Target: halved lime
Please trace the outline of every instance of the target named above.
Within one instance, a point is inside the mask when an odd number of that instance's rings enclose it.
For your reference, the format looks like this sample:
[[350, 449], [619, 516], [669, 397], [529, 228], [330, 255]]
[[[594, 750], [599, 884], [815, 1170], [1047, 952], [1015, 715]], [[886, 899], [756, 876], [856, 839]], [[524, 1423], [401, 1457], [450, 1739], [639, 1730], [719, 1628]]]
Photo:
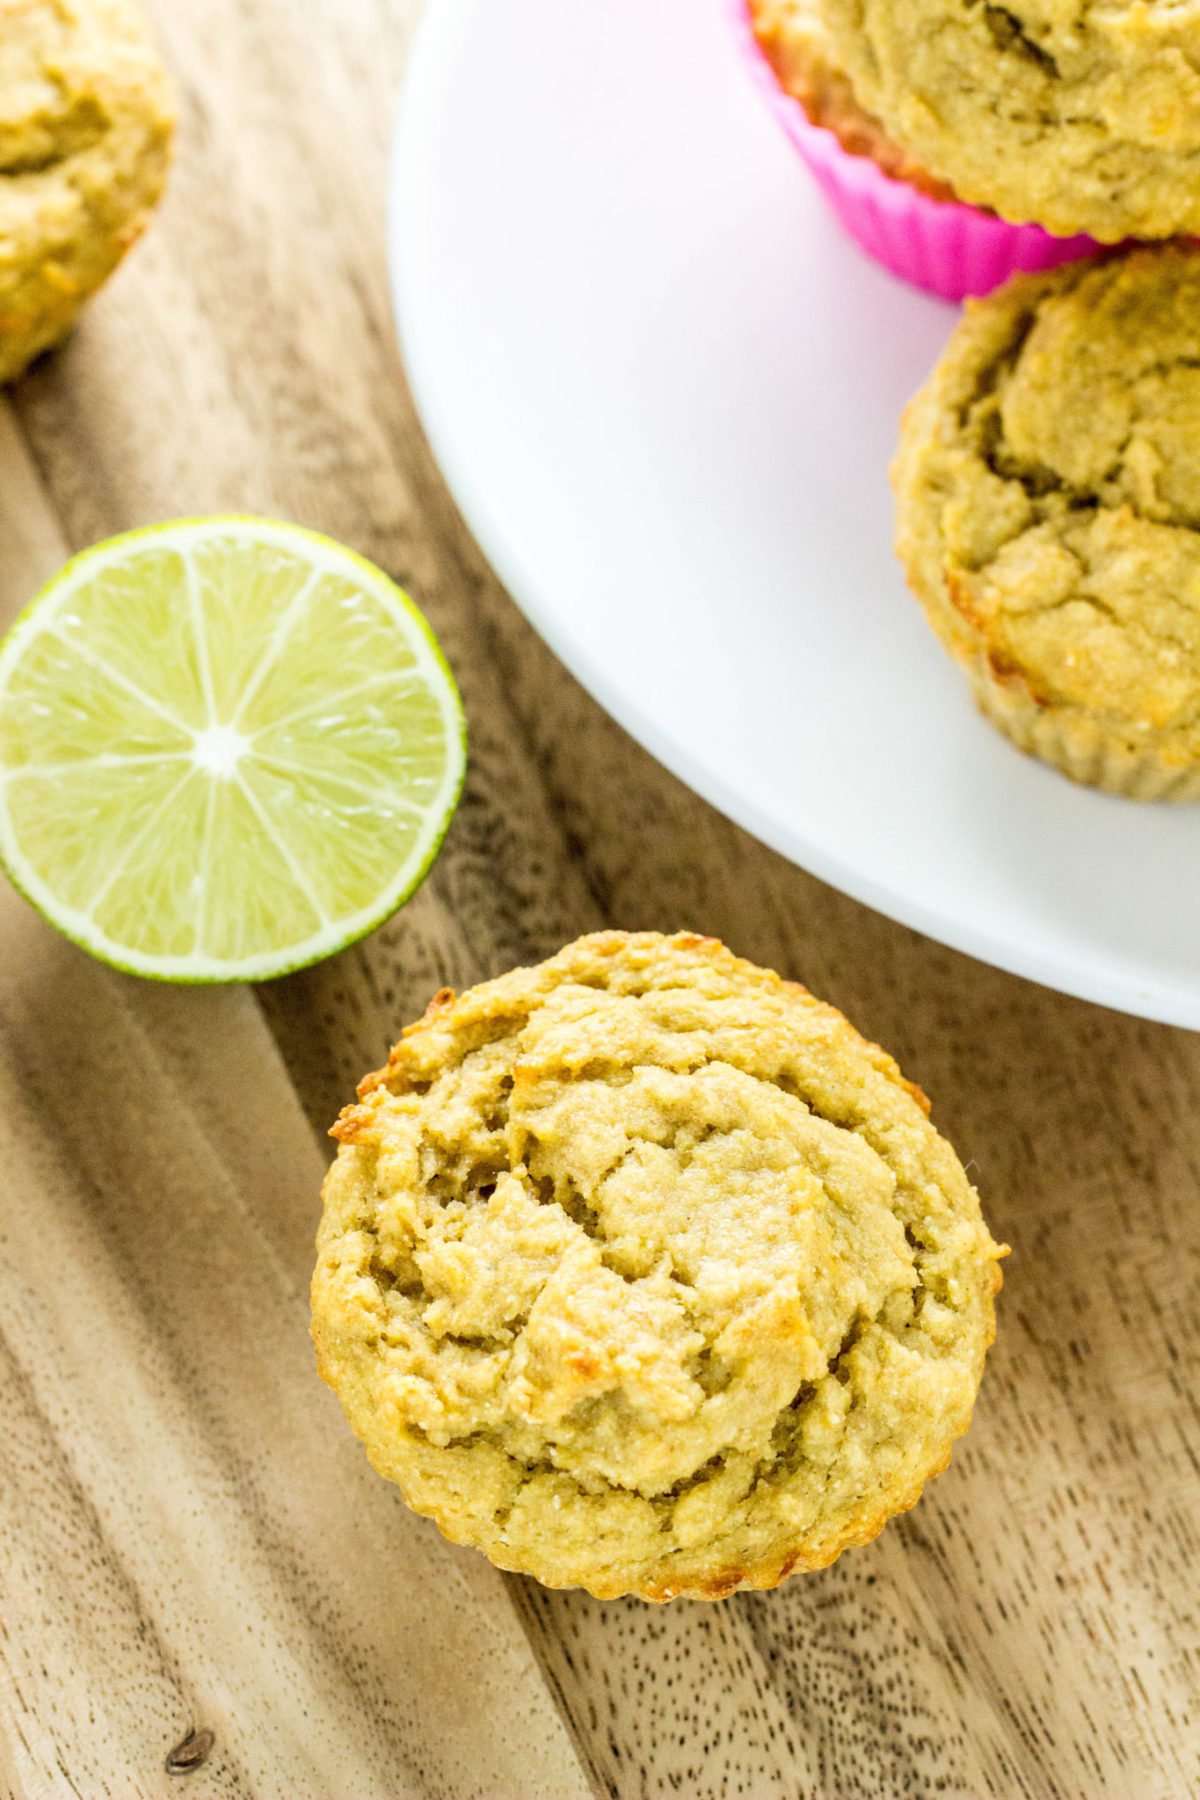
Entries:
[[239, 516], [175, 522], [115, 538], [78, 555], [34, 600], [0, 646], [0, 865], [51, 923], [94, 955], [140, 975], [183, 981], [260, 980], [318, 960], [371, 930], [409, 898], [431, 864], [457, 802], [465, 766], [465, 727], [458, 692], [430, 628], [412, 602], [375, 566], [329, 539], [292, 525]]

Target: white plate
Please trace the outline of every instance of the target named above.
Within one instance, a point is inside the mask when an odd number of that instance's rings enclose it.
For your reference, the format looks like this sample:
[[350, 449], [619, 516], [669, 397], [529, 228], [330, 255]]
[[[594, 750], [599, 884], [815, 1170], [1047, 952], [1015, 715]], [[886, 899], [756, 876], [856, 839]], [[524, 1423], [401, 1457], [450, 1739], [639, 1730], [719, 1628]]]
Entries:
[[733, 50], [723, 0], [432, 0], [412, 62], [396, 145], [390, 228], [397, 312], [419, 407], [454, 495], [501, 579], [551, 646], [609, 711], [683, 780], [780, 852], [861, 900], [960, 949], [1058, 988], [1140, 1014], [1200, 1029], [1200, 808], [1138, 805], [1082, 790], [1014, 750], [973, 712], [964, 684], [925, 625], [893, 559], [887, 469], [902, 405], [928, 372], [953, 322], [952, 311], [901, 286], [840, 237]]

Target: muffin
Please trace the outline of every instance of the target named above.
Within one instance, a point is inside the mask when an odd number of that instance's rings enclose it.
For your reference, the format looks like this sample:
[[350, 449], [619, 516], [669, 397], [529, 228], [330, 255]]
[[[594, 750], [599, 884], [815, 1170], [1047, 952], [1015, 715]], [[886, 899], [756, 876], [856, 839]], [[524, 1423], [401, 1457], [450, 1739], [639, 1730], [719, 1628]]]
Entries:
[[985, 210], [962, 204], [948, 184], [937, 179], [860, 104], [823, 21], [822, 0], [735, 0], [731, 16], [734, 32], [767, 104], [811, 172], [840, 223], [869, 255], [898, 277], [956, 304], [966, 296], [989, 292], [1016, 271], [1048, 267], [1095, 250], [1095, 242], [1085, 237], [1056, 238], [1037, 225], [1013, 225]]
[[1096, 7], [1087, 0], [1063, 0], [1051, 8], [1034, 0], [1013, 0], [1006, 7], [953, 0], [820, 0], [836, 51], [859, 99], [921, 163], [965, 200], [993, 209], [1010, 222], [1035, 221], [1058, 235], [1086, 232], [1103, 243], [1200, 231], [1200, 14], [1194, 6], [1118, 0]]
[[803, 989], [699, 936], [608, 932], [581, 939], [550, 960], [464, 992], [439, 994], [333, 1129], [342, 1147], [326, 1182], [312, 1303], [319, 1367], [376, 1467], [449, 1537], [552, 1586], [586, 1586], [595, 1596], [716, 1597], [826, 1565], [914, 1503], [968, 1424], [993, 1326], [998, 1256], [960, 1163], [891, 1059]]
[[891, 139], [880, 122], [859, 104], [849, 79], [837, 58], [821, 12], [821, 0], [748, 0], [753, 30], [782, 88], [800, 103], [811, 123], [831, 131], [847, 154], [869, 157], [886, 174], [940, 200], [954, 200], [954, 190], [925, 171], [918, 161]]
[[1200, 797], [1200, 251], [1179, 242], [1101, 257], [1017, 281], [968, 309], [933, 375], [906, 412], [894, 471], [899, 549], [911, 585], [940, 639], [966, 672], [980, 707], [1016, 744], [1081, 782], [1144, 800]]
[[0, 383], [14, 379], [36, 355], [61, 341], [86, 298], [101, 284], [141, 232], [165, 182], [173, 125], [168, 82], [139, 13], [127, 0], [0, 0]]

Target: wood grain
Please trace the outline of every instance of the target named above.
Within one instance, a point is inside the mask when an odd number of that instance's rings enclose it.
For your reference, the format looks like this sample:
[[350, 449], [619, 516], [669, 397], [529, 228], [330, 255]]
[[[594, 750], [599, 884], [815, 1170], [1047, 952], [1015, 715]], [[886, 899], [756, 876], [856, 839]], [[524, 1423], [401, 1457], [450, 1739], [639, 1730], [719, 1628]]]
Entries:
[[[223, 506], [279, 512], [346, 538], [405, 582], [432, 617], [461, 682], [473, 733], [468, 791], [435, 871], [414, 903], [361, 947], [256, 996], [167, 993], [109, 975], [54, 941], [5, 895], [0, 1102], [3, 1177], [0, 1780], [13, 1795], [534, 1795], [753, 1795], [1172, 1800], [1200, 1790], [1200, 1620], [1195, 1578], [1200, 1492], [1200, 1038], [1106, 1013], [984, 968], [865, 911], [759, 847], [675, 783], [600, 713], [533, 635], [488, 573], [432, 466], [409, 402], [390, 325], [381, 233], [391, 107], [417, 9], [412, 0], [158, 0], [156, 19], [183, 93], [180, 156], [166, 213], [63, 352], [29, 374], [0, 423], [0, 602], [11, 609], [62, 551], [131, 524]], [[811, 985], [897, 1054], [970, 1164], [995, 1231], [1012, 1242], [997, 1343], [971, 1435], [918, 1509], [869, 1548], [771, 1595], [657, 1609], [540, 1590], [448, 1548], [370, 1475], [313, 1375], [302, 1310], [321, 1157], [303, 1117], [322, 1128], [436, 986], [488, 976], [606, 921], [629, 927], [693, 925]], [[162, 1759], [192, 1724], [215, 1729], [213, 1756], [194, 1775], [167, 1778]]]

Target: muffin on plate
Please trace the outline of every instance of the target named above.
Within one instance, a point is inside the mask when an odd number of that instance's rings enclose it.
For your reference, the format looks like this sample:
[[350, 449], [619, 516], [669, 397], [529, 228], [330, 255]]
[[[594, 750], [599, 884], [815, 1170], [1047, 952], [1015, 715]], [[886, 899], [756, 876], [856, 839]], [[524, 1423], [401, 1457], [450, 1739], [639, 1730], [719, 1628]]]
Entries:
[[15, 379], [33, 358], [65, 337], [84, 301], [110, 273], [142, 231], [165, 182], [174, 120], [168, 82], [139, 11], [126, 0], [0, 0], [0, 383]]
[[961, 203], [948, 183], [940, 181], [861, 105], [824, 23], [823, 0], [733, 0], [733, 29], [765, 100], [811, 172], [843, 227], [872, 257], [901, 278], [953, 302], [992, 290], [1017, 270], [1041, 268], [1094, 251], [1096, 244], [1086, 236], [1053, 237], [1038, 225], [1008, 223], [991, 212]]
[[823, 17], [859, 100], [933, 174], [951, 184], [960, 198], [1019, 223], [1033, 221], [1058, 234], [1086, 233], [1103, 243], [1200, 231], [1200, 14], [1194, 5], [1115, 0], [1100, 7], [1087, 0], [1011, 0], [1005, 7], [961, 0], [821, 0]]
[[1040, 756], [1076, 780], [1144, 800], [1200, 798], [1200, 249], [1175, 242], [1094, 259], [1014, 282], [968, 310], [928, 384], [908, 407], [894, 469], [899, 553], [935, 632], [966, 672], [980, 707], [1020, 748]]
[[999, 1255], [959, 1161], [890, 1057], [805, 991], [701, 936], [606, 932], [579, 940], [545, 963], [434, 1001], [334, 1128], [342, 1146], [326, 1183], [312, 1302], [319, 1365], [376, 1467], [453, 1540], [478, 1546], [499, 1566], [601, 1596], [716, 1597], [826, 1565], [914, 1503], [968, 1424], [992, 1330]]
[[860, 106], [845, 70], [838, 61], [821, 10], [821, 0], [747, 0], [754, 33], [783, 89], [799, 102], [811, 123], [831, 131], [848, 154], [870, 157], [884, 173], [941, 200], [954, 199], [953, 189], [924, 170], [918, 161], [889, 137], [880, 121]]

